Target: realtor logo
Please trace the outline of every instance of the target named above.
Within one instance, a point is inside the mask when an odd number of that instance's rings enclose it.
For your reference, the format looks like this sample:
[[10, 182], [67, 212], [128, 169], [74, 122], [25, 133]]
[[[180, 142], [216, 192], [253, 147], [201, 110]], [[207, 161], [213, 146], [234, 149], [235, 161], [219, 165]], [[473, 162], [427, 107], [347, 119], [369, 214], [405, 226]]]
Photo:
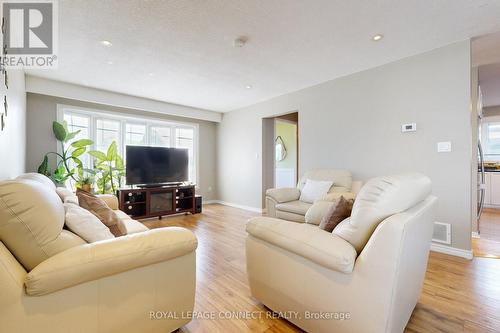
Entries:
[[19, 1], [7, 1], [2, 3], [2, 17], [3, 51], [2, 64], [7, 68], [56, 68], [57, 62], [57, 57], [55, 53], [57, 44], [57, 3], [54, 1]]

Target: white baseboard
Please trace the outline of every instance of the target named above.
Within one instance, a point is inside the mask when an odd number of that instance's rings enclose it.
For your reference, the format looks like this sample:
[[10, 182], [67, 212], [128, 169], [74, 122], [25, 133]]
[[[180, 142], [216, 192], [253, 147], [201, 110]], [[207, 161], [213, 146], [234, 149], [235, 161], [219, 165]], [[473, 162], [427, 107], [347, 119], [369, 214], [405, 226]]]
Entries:
[[467, 259], [472, 261], [473, 257], [473, 252], [470, 250], [465, 250], [448, 246], [432, 243], [431, 246], [431, 251], [442, 253]]
[[237, 204], [219, 200], [211, 200], [203, 203], [206, 204], [219, 204], [232, 207], [241, 209], [245, 210], [259, 213], [263, 213], [264, 210], [261, 208], [254, 207]]
[[205, 200], [203, 201], [202, 202], [203, 205], [217, 204], [218, 202], [218, 200]]

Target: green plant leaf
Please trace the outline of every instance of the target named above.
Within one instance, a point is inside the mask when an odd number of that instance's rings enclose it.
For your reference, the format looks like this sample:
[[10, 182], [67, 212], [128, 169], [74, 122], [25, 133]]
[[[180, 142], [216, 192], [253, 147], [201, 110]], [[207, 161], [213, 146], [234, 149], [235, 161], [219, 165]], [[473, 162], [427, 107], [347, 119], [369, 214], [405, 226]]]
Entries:
[[76, 158], [82, 155], [86, 152], [86, 147], [81, 147], [76, 149], [72, 152], [71, 156], [74, 158]]
[[83, 169], [83, 163], [79, 158], [75, 157], [71, 157], [72, 161], [73, 160], [77, 166], [77, 168], [82, 169]]
[[117, 154], [116, 153], [115, 160], [115, 166], [118, 168], [124, 168], [124, 163], [122, 157]]
[[92, 150], [94, 151], [90, 151], [87, 153], [98, 160], [98, 162], [102, 161], [106, 161], [107, 159], [106, 154], [100, 151]]
[[62, 123], [61, 123], [66, 131], [67, 132], [69, 132], [67, 121], [63, 120]]
[[65, 141], [67, 136], [67, 131], [64, 126], [60, 123], [56, 121], [54, 121], [53, 124], [53, 132], [55, 136], [58, 141]]
[[98, 171], [94, 169], [84, 168], [83, 167], [83, 171], [87, 173], [92, 175], [96, 175], [98, 172]]
[[57, 169], [55, 170], [54, 174], [60, 175], [64, 174], [66, 170], [64, 166], [65, 165], [60, 164], [62, 165], [59, 165]]
[[43, 160], [39, 167], [38, 168], [37, 172], [44, 175], [48, 175], [48, 157], [49, 156], [45, 155]]
[[77, 148], [88, 146], [93, 144], [93, 141], [89, 139], [81, 139], [72, 143], [71, 146]]
[[113, 141], [108, 148], [107, 153], [107, 160], [110, 161], [110, 162], [115, 160], [117, 153], [117, 146], [116, 141]]
[[67, 134], [65, 142], [66, 141], [67, 141], [71, 140], [75, 138], [77, 134], [79, 134], [81, 130], [77, 130], [77, 131], [70, 133]]

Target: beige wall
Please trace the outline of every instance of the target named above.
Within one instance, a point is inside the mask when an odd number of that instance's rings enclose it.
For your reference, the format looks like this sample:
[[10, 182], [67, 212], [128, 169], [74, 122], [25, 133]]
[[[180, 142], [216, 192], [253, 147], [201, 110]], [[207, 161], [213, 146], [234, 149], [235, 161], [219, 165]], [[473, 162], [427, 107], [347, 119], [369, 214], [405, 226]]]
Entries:
[[[345, 168], [351, 170], [355, 179], [367, 180], [371, 177], [409, 171], [421, 172], [432, 178], [434, 194], [439, 198], [438, 221], [452, 224], [452, 247], [470, 250], [471, 217], [471, 177], [472, 141], [470, 111], [470, 41], [464, 41], [372, 69], [334, 80], [235, 111], [224, 114], [222, 122], [219, 126], [218, 149], [219, 198], [224, 201], [246, 206], [261, 207], [262, 185], [262, 118], [299, 110], [299, 169], [303, 171], [315, 168]], [[436, 153], [436, 144], [440, 141], [452, 141], [452, 153]], [[417, 132], [401, 134], [401, 123], [417, 122]]]
[[29, 93], [27, 95], [27, 130], [29, 134], [27, 139], [26, 166], [28, 171], [35, 171], [40, 163], [45, 153], [56, 149], [56, 141], [51, 131], [52, 122], [57, 118], [57, 104], [62, 104], [95, 109], [100, 110], [118, 112], [131, 115], [151, 117], [168, 120], [194, 123], [199, 124], [199, 178], [198, 180], [199, 192], [203, 197], [204, 201], [216, 199], [216, 126], [213, 122], [197, 120], [124, 108], [120, 108], [74, 100]]
[[8, 115], [5, 121], [6, 126], [4, 131], [0, 131], [0, 156], [2, 161], [0, 163], [0, 179], [9, 179], [17, 176], [25, 171], [26, 141], [26, 101], [25, 76], [23, 70], [8, 70], [9, 89], [6, 89], [3, 83], [3, 75], [0, 74], [1, 79], [0, 84], [1, 85], [0, 92], [1, 101], [0, 106], [3, 110], [3, 96], [6, 95], [8, 104]]

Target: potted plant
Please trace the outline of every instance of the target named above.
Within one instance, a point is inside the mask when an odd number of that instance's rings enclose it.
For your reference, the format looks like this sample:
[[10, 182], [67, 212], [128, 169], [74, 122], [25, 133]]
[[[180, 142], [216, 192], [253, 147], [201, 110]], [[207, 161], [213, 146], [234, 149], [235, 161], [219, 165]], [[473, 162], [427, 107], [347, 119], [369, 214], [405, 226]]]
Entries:
[[[60, 146], [60, 152], [50, 152], [45, 155], [42, 162], [38, 168], [38, 172], [47, 176], [53, 180], [56, 185], [64, 186], [67, 180], [71, 178], [74, 182], [78, 182], [77, 176], [83, 176], [83, 164], [79, 157], [85, 153], [86, 153], [88, 146], [92, 145], [94, 141], [87, 139], [81, 139], [71, 142], [81, 130], [69, 132], [67, 124], [64, 120], [61, 124], [54, 120], [52, 128], [54, 135]], [[57, 158], [55, 171], [51, 172], [49, 166], [49, 157], [51, 154]]]
[[81, 176], [83, 177], [79, 177], [77, 183], [77, 187], [87, 192], [91, 192], [93, 191], [92, 187], [94, 183], [94, 178], [91, 176]]

